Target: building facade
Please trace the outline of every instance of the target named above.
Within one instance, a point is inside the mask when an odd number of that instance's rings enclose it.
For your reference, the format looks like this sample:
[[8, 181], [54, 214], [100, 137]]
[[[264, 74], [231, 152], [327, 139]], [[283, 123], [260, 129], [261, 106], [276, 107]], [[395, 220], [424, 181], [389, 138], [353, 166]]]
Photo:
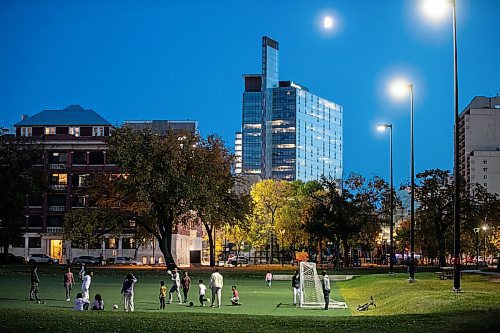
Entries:
[[[103, 254], [105, 258], [119, 256], [135, 256], [144, 263], [163, 263], [163, 256], [156, 241], [136, 247], [133, 228], [119, 237], [105, 235], [99, 244], [92, 244], [84, 248], [76, 248], [63, 240], [63, 220], [66, 213], [73, 209], [81, 209], [88, 206], [88, 197], [84, 191], [84, 181], [90, 175], [96, 173], [119, 174], [119, 168], [109, 160], [106, 154], [106, 138], [112, 135], [112, 125], [93, 110], [86, 110], [76, 104], [61, 110], [45, 110], [31, 117], [24, 116], [22, 121], [14, 125], [17, 137], [30, 137], [44, 146], [44, 159], [34, 168], [41, 168], [47, 176], [48, 186], [46, 191], [28, 196], [26, 200], [24, 233], [20, 243], [13, 246], [12, 253], [26, 257], [34, 253], [44, 253], [57, 258], [62, 262], [80, 255], [98, 255]], [[201, 225], [181, 226], [172, 237], [172, 251], [178, 265], [189, 265], [193, 255], [192, 251], [201, 253]]]
[[336, 179], [341, 179], [343, 166], [342, 127], [343, 107], [311, 93], [309, 89], [292, 81], [279, 81], [279, 43], [268, 37], [262, 37], [262, 73], [243, 75], [245, 85], [242, 107], [241, 153], [242, 173], [248, 175], [258, 175], [263, 179], [301, 180], [306, 181], [319, 179], [322, 175]]
[[459, 120], [459, 133], [460, 139], [459, 144], [460, 174], [465, 179], [468, 190], [473, 190], [473, 185], [478, 183], [486, 188], [488, 192], [500, 194], [500, 97], [490, 97], [476, 96], [460, 115]]

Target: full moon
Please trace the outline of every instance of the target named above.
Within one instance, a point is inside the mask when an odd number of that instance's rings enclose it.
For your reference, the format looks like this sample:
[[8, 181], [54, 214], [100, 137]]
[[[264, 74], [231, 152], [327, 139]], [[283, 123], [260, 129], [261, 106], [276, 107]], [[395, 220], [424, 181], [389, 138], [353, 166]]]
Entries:
[[330, 28], [333, 26], [333, 21], [331, 17], [328, 16], [324, 18], [324, 22], [323, 23], [325, 28], [329, 29]]

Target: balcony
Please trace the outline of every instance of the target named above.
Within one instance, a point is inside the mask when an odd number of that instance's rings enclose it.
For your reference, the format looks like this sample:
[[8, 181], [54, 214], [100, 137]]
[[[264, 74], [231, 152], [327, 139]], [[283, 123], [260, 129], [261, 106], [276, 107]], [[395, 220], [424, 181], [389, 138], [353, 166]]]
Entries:
[[54, 170], [65, 170], [67, 166], [66, 164], [49, 164], [49, 169]]
[[49, 234], [62, 234], [64, 232], [64, 228], [62, 227], [47, 227], [46, 229], [46, 233]]
[[50, 189], [52, 189], [58, 191], [62, 191], [66, 190], [67, 186], [68, 185], [56, 184], [52, 184], [54, 185], [50, 185]]
[[48, 209], [49, 211], [54, 212], [64, 212], [66, 207], [64, 206], [49, 206]]

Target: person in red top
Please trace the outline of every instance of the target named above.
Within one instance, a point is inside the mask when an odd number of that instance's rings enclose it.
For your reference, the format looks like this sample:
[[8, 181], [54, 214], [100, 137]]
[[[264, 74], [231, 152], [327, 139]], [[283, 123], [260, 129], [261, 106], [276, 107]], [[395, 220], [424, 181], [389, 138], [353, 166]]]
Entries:
[[64, 276], [64, 285], [66, 292], [66, 301], [70, 301], [71, 299], [71, 292], [72, 286], [74, 283], [74, 277], [70, 267], [69, 268], [68, 266], [67, 271]]
[[239, 294], [236, 288], [237, 287], [233, 285], [232, 288], [233, 296], [230, 300], [233, 306], [238, 306], [242, 304], [240, 303], [239, 302]]

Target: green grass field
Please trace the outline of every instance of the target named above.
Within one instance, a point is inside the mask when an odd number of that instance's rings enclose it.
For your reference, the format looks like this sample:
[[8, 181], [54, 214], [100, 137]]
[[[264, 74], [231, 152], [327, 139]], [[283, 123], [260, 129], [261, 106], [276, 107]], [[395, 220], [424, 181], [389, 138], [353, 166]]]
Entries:
[[[195, 303], [194, 307], [176, 303], [167, 305], [166, 310], [158, 311], [158, 289], [161, 278], [170, 286], [170, 279], [164, 272], [150, 271], [133, 271], [138, 280], [135, 291], [136, 312], [131, 314], [111, 309], [113, 304], [119, 304], [121, 284], [127, 270], [96, 270], [91, 289], [91, 296], [101, 293], [107, 309], [101, 313], [90, 312], [78, 313], [72, 311], [73, 301], [66, 303], [62, 281], [63, 269], [42, 267], [40, 271], [40, 296], [47, 303], [39, 304], [29, 301], [29, 273], [27, 268], [17, 270], [5, 269], [0, 272], [0, 332], [73, 331], [130, 332], [142, 330], [146, 332], [167, 331], [173, 330], [185, 332], [329, 332], [336, 330], [343, 332], [425, 332], [495, 331], [500, 328], [500, 283], [493, 282], [491, 278], [475, 275], [465, 275], [462, 281], [463, 293], [450, 292], [452, 282], [438, 280], [433, 272], [417, 274], [417, 283], [408, 285], [406, 273], [389, 276], [382, 274], [363, 275], [349, 281], [332, 283], [332, 298], [347, 302], [349, 309], [332, 310], [293, 308], [290, 281], [274, 281], [271, 289], [267, 288], [263, 278], [265, 272], [236, 269], [229, 269], [222, 272], [224, 276], [223, 304], [222, 308], [199, 307], [197, 301], [197, 282], [201, 277], [207, 285], [211, 270], [199, 270], [190, 272], [193, 283], [189, 298]], [[234, 283], [239, 289], [242, 306], [234, 307], [230, 305], [231, 287]], [[365, 312], [357, 312], [357, 306], [368, 301], [371, 295], [378, 306]], [[78, 284], [73, 291], [73, 297], [79, 289]]]

